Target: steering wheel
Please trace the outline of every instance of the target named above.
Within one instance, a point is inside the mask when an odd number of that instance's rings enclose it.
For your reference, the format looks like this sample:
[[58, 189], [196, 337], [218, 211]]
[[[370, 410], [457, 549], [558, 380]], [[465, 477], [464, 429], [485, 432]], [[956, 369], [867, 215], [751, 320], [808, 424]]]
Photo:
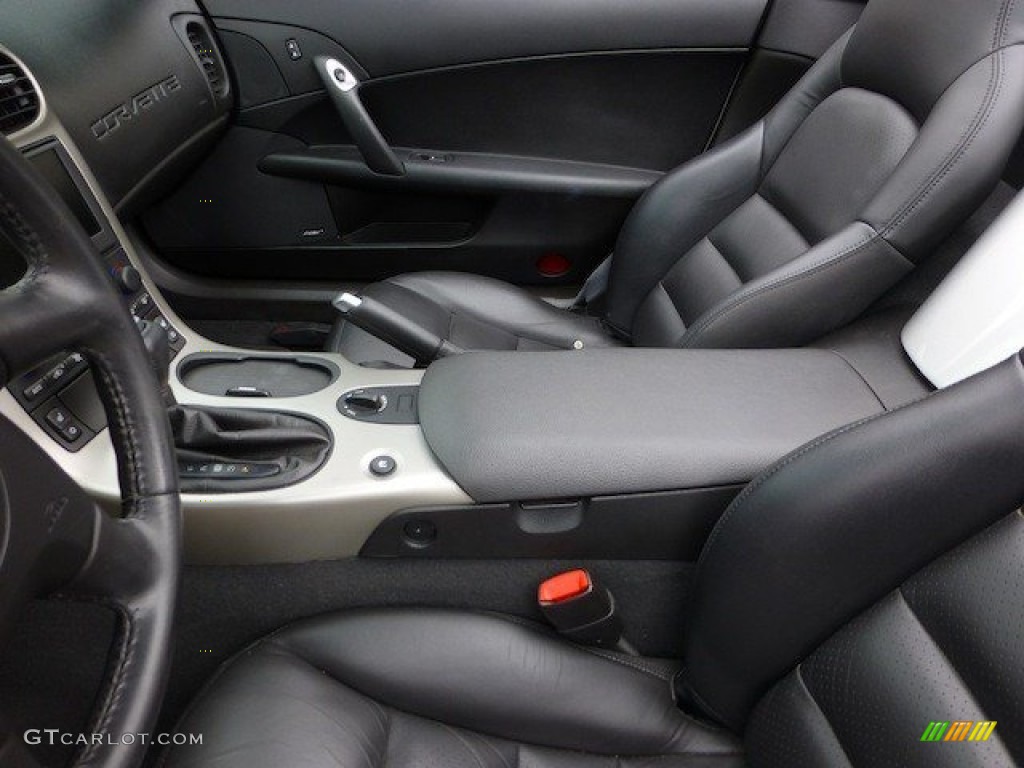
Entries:
[[[122, 505], [120, 518], [105, 512], [20, 430], [0, 415], [0, 641], [4, 638], [30, 598], [55, 593], [108, 605], [119, 616], [119, 627], [104, 686], [96, 701], [90, 732], [107, 734], [102, 744], [90, 744], [77, 753], [73, 765], [100, 768], [124, 768], [139, 764], [147, 747], [138, 737], [129, 745], [119, 743], [122, 734], [149, 733], [156, 721], [169, 667], [173, 617], [181, 560], [181, 521], [176, 468], [163, 402], [141, 338], [91, 243], [62, 201], [14, 147], [0, 138], [0, 233], [23, 255], [29, 269], [20, 282], [0, 292], [0, 384], [64, 349], [80, 350], [90, 362], [107, 417], [118, 466]], [[0, 764], [33, 765], [19, 734], [0, 735]]]

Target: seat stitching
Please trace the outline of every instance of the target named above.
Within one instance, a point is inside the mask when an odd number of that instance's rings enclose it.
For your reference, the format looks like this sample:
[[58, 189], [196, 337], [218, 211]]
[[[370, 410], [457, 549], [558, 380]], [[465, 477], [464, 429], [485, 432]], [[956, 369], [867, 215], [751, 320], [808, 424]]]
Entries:
[[[902, 584], [894, 590], [896, 595], [906, 608], [908, 612], [927, 637], [949, 668], [952, 674], [956, 677], [971, 700], [982, 713], [986, 711], [975, 692], [968, 684], [951, 658], [939, 642], [926, 623], [921, 614], [916, 611], [904, 592], [904, 585]], [[1003, 742], [998, 740], [1009, 755], [1009, 747]]]
[[917, 404], [931, 396], [930, 392], [891, 411], [885, 411], [872, 415], [823, 435], [783, 458], [752, 481], [734, 500], [715, 526], [706, 543], [697, 562], [697, 570], [698, 574], [710, 551], [729, 521], [750, 497], [764, 484], [783, 469], [799, 459], [844, 435], [858, 430], [883, 417], [900, 412]]
[[[959, 142], [947, 155], [940, 167], [924, 182], [901, 209], [871, 237], [848, 250], [795, 275], [772, 282], [749, 294], [738, 297], [704, 320], [696, 324], [689, 334], [690, 340], [682, 345], [689, 346], [694, 337], [754, 298], [768, 291], [814, 274], [853, 255], [879, 239], [887, 243], [886, 237], [902, 224], [930, 195], [962, 159], [987, 122], [1003, 86], [1004, 80], [1002, 62], [1005, 49], [1001, 48], [985, 58], [992, 58], [993, 70], [986, 91], [978, 110]], [[1004, 7], [1005, 13], [1015, 0], [1005, 0]]]
[[828, 728], [843, 755], [846, 759], [848, 766], [852, 768], [853, 763], [843, 744], [828, 717], [807, 686], [803, 676], [802, 668], [802, 664], [799, 664], [795, 667], [794, 672], [797, 682], [811, 703], [820, 714], [822, 719]]
[[755, 298], [774, 289], [814, 275], [846, 260], [882, 239], [875, 231], [872, 235], [840, 252], [791, 276], [781, 277], [737, 297], [702, 320], [697, 321], [682, 340], [682, 346], [686, 347], [691, 346], [697, 334], [706, 330], [726, 316]]
[[661, 291], [668, 300], [673, 310], [677, 315], [684, 329], [684, 334], [687, 327], [686, 321], [683, 317], [682, 312], [671, 293], [664, 285], [664, 279], [658, 281], [652, 291]]
[[479, 743], [484, 747], [485, 747], [495, 754], [505, 768], [512, 768], [508, 761], [498, 748], [494, 744], [490, 738], [477, 734], [479, 737]]
[[387, 768], [389, 760], [391, 738], [392, 718], [390, 712], [374, 699], [366, 697], [369, 702], [376, 708], [379, 714], [380, 718], [379, 722], [383, 730], [384, 740], [382, 755], [382, 760], [380, 768]]
[[632, 669], [644, 673], [649, 676], [665, 682], [671, 681], [673, 675], [667, 674], [645, 664], [641, 661], [636, 659], [627, 659], [604, 653], [599, 649], [578, 645], [576, 645], [577, 648], [589, 654], [603, 659]]
[[442, 729], [446, 730], [454, 736], [458, 741], [473, 758], [479, 768], [488, 768], [482, 758], [467, 740], [455, 729], [446, 723], [438, 720], [434, 720]]
[[907, 202], [882, 229], [883, 235], [888, 235], [896, 229], [921, 205], [949, 174], [970, 148], [987, 122], [999, 95], [1002, 91], [1004, 80], [1002, 62], [1004, 55], [1004, 49], [1000, 49], [986, 57], [991, 59], [993, 71], [983, 99], [978, 111], [959, 141], [950, 151], [938, 169], [924, 182]]
[[793, 233], [803, 241], [805, 252], [811, 248], [811, 241], [801, 230], [789, 215], [784, 212], [780, 206], [763, 192], [771, 192], [764, 187], [760, 187], [750, 199], [757, 198], [763, 202], [771, 212], [792, 229]]
[[997, 20], [996, 27], [993, 34], [993, 49], [1005, 43], [1009, 28], [1009, 21], [1013, 8], [1015, 4], [1015, 0], [1006, 0], [1003, 5], [1001, 15]]
[[741, 286], [747, 282], [739, 274], [736, 268], [730, 260], [724, 250], [715, 243], [711, 236], [715, 230], [711, 230], [713, 231], [704, 237], [708, 243], [735, 277]]
[[[326, 669], [317, 666], [299, 654], [286, 652], [286, 656], [319, 673], [339, 686], [358, 695], [362, 700], [376, 710], [378, 715], [378, 724], [382, 726], [385, 740], [385, 765], [387, 749], [390, 739], [390, 714], [372, 697], [340, 681]], [[310, 708], [322, 714], [327, 719], [333, 722], [338, 729], [346, 734], [353, 734], [355, 743], [371, 765], [375, 764], [369, 748], [374, 746], [368, 734], [362, 732], [352, 722], [339, 720], [334, 711], [317, 705], [309, 700], [298, 697], [293, 697]], [[366, 741], [359, 739], [359, 735], [366, 736]], [[281, 649], [276, 644], [274, 648]]]
[[[104, 605], [116, 611], [121, 617], [124, 628], [118, 645], [117, 658], [112, 677], [107, 685], [102, 703], [93, 728], [94, 733], [106, 733], [109, 729], [109, 725], [120, 702], [128, 680], [127, 672], [133, 661], [138, 639], [138, 633], [135, 626], [137, 612], [128, 610], [119, 604], [105, 599], [86, 601]], [[85, 764], [91, 761], [98, 749], [98, 745], [91, 741], [82, 750], [74, 762], [75, 765]]]
[[888, 409], [876, 390], [871, 385], [861, 372], [856, 368], [848, 358], [838, 351], [834, 349], [827, 349], [826, 351], [830, 352], [840, 359], [862, 382], [878, 403], [883, 410], [887, 411]]
[[[125, 490], [128, 502], [133, 506], [135, 500], [148, 485], [145, 478], [144, 466], [138, 457], [138, 442], [135, 431], [134, 420], [125, 397], [119, 377], [109, 364], [109, 360], [95, 349], [87, 348], [87, 352], [96, 360], [103, 382], [107, 387], [113, 402], [113, 408], [120, 432], [124, 436], [125, 460], [128, 465], [127, 480], [129, 487]], [[0, 194], [0, 213], [29, 252], [30, 274], [19, 283], [23, 288], [50, 271], [46, 250], [38, 234], [6, 196]], [[132, 508], [127, 516], [136, 510]]]

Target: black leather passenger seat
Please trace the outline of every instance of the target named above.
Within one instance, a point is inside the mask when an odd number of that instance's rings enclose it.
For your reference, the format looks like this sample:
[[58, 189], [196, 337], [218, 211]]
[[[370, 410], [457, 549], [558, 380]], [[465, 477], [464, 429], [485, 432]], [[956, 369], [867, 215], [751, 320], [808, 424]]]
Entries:
[[[249, 649], [222, 670], [177, 729], [204, 734], [203, 744], [176, 748], [166, 763], [175, 768], [275, 768], [282, 766], [563, 768], [617, 766], [812, 768], [1013, 767], [1024, 757], [1024, 665], [1020, 635], [1024, 622], [1024, 519], [1018, 511], [1024, 496], [1024, 362], [1017, 356], [996, 368], [901, 409], [851, 425], [809, 443], [764, 472], [739, 495], [716, 527], [700, 556], [681, 671], [674, 679], [644, 658], [609, 658], [515, 621], [489, 615], [424, 608], [363, 610], [324, 616], [288, 628]], [[935, 743], [921, 739], [933, 722], [997, 722], [988, 740]]]
[[[1024, 126], [1024, 90], [1013, 86], [1024, 78], [1024, 11], [1011, 0], [980, 0], [970, 3], [928, 0], [871, 0], [856, 27], [838, 41], [764, 119], [743, 134], [663, 177], [638, 203], [621, 231], [611, 264], [605, 310], [596, 320], [552, 307], [515, 286], [467, 274], [433, 272], [402, 276], [369, 286], [363, 293], [462, 349], [566, 349], [630, 343], [638, 346], [730, 348], [801, 346], [851, 322], [911, 270], [982, 203], [998, 181]], [[336, 327], [329, 347], [357, 362], [383, 361], [410, 366], [412, 359], [347, 322]]]

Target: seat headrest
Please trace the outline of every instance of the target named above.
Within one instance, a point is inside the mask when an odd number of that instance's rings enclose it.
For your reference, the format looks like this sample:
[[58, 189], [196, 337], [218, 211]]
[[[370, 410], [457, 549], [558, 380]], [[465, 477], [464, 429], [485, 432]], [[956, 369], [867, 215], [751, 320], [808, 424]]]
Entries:
[[1024, 4], [1013, 0], [871, 0], [866, 7], [843, 56], [841, 71], [843, 85], [861, 87], [886, 95], [900, 103], [922, 123], [944, 91], [969, 68], [999, 49], [1024, 42]]

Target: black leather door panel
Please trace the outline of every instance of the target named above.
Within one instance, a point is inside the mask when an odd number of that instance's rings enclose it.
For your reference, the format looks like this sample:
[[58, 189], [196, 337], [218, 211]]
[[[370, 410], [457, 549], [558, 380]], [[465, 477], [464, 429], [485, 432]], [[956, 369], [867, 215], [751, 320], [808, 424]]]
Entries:
[[[461, 269], [529, 285], [576, 284], [607, 254], [642, 184], [625, 195], [605, 190], [674, 168], [755, 120], [859, 11], [859, 0], [430, 0], [206, 0], [205, 5], [220, 33], [239, 97], [234, 127], [198, 172], [145, 218], [152, 243], [171, 262], [190, 273], [229, 278], [364, 281], [422, 269]], [[459, 160], [477, 152], [493, 167], [493, 185], [477, 166], [378, 180], [342, 163], [319, 163], [322, 159], [359, 157], [313, 66], [314, 56], [339, 58], [361, 80], [360, 95], [385, 139], [409, 161], [422, 152]], [[551, 161], [589, 163], [575, 175], [587, 179], [611, 165], [604, 179], [574, 188], [570, 175], [527, 173]], [[554, 277], [539, 266], [552, 252], [568, 259], [569, 268]]]
[[[467, 66], [366, 82], [361, 88], [364, 104], [391, 145], [429, 149], [504, 154], [610, 164], [664, 171], [704, 151], [746, 57], [743, 53], [678, 51], [578, 55], [515, 60], [495, 64]], [[265, 99], [260, 105], [250, 101], [268, 90], [263, 68], [239, 71], [240, 91], [246, 104], [237, 117], [239, 125], [287, 134], [311, 146], [350, 143], [343, 124], [322, 91], [284, 99]], [[234, 56], [236, 38], [250, 39], [232, 32], [227, 52]], [[296, 62], [296, 69], [309, 64]]]
[[206, 0], [206, 7], [212, 16], [240, 19], [251, 18], [318, 30], [343, 45], [372, 78], [468, 63], [555, 54], [599, 51], [680, 48], [747, 48], [752, 44], [768, 0], [548, 0], [448, 0], [414, 3], [402, 0]]
[[365, 103], [390, 141], [397, 145], [534, 156], [667, 170], [705, 150], [723, 105], [745, 58], [740, 52], [676, 52], [563, 56], [460, 68], [383, 80], [366, 89]]

